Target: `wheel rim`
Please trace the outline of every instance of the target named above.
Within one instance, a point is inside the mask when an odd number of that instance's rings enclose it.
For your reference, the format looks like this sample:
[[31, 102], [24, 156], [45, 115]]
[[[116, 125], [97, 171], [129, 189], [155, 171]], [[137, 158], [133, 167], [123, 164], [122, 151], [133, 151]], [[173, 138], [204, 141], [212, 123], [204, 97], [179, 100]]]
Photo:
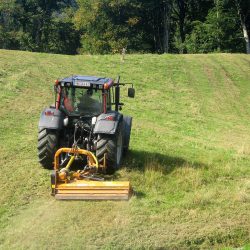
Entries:
[[122, 133], [120, 132], [118, 136], [117, 143], [117, 164], [119, 164], [121, 159], [122, 153]]

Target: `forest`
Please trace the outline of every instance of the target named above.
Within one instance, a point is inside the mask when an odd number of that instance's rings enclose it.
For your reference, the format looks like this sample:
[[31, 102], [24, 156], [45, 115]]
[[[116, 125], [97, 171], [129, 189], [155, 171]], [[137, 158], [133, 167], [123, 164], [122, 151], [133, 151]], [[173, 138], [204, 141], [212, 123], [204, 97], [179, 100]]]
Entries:
[[6, 49], [65, 54], [108, 54], [121, 53], [122, 49], [129, 53], [177, 53], [175, 54], [224, 52], [235, 53], [250, 53], [250, 0], [244, 0], [126, 0], [0, 0], [0, 49]]

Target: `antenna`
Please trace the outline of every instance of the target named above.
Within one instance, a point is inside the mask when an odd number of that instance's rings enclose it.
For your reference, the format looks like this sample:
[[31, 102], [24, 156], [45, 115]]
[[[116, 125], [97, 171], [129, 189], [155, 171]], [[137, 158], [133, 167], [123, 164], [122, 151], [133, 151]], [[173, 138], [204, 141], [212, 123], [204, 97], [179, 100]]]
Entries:
[[118, 75], [117, 80], [117, 82], [115, 83], [119, 84], [120, 82], [120, 75]]

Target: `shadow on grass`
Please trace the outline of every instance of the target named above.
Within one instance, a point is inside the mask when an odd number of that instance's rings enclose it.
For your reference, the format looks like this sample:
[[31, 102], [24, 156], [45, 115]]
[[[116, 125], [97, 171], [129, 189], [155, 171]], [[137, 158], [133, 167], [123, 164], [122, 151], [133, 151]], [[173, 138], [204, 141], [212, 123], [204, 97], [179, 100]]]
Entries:
[[179, 168], [191, 168], [196, 169], [200, 168], [207, 169], [208, 167], [209, 166], [201, 162], [195, 162], [197, 161], [192, 162], [180, 157], [175, 157], [158, 153], [153, 153], [145, 151], [142, 151], [130, 150], [124, 158], [122, 166], [126, 167], [129, 170], [133, 170], [135, 169], [143, 172], [147, 169], [151, 169], [160, 170], [164, 173], [167, 174], [171, 173], [174, 169]]
[[[138, 171], [143, 174], [147, 172], [147, 176], [152, 176], [152, 179], [156, 180], [160, 176], [169, 174], [176, 169], [181, 168], [204, 169], [208, 169], [208, 165], [201, 162], [196, 161], [192, 162], [180, 157], [176, 157], [162, 154], [158, 153], [154, 153], [145, 151], [130, 150], [127, 154], [123, 159], [122, 168], [126, 168], [127, 171], [132, 173], [134, 171]], [[116, 171], [114, 174], [105, 178], [107, 180], [118, 180], [124, 177], [120, 171]], [[133, 186], [134, 192], [134, 196], [140, 199], [144, 198], [147, 194], [142, 190], [136, 190]], [[160, 175], [156, 173], [159, 171]], [[125, 180], [126, 178], [129, 176], [125, 176]]]

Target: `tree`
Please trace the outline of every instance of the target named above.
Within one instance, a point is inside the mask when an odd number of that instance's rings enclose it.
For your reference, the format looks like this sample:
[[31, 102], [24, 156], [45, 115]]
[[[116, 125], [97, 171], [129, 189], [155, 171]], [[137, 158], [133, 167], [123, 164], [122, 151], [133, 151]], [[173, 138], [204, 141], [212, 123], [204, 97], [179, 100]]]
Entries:
[[45, 0], [47, 1], [39, 0], [13, 0], [7, 1], [7, 0], [0, 3], [0, 48], [13, 49], [58, 53], [75, 54], [79, 45], [79, 36], [72, 21], [73, 14], [72, 9], [76, 7], [74, 0]]
[[128, 52], [151, 53], [207, 53], [216, 51], [231, 52], [244, 52], [244, 41], [247, 53], [250, 53], [250, 27], [249, 0], [143, 0], [45, 0], [1, 0], [0, 5], [0, 48], [13, 49], [69, 54], [82, 53], [102, 54], [107, 53], [118, 53], [125, 47]]
[[100, 53], [100, 54], [109, 53], [117, 53], [124, 47], [130, 51], [145, 51], [142, 42], [143, 38], [143, 34], [139, 28], [141, 20], [139, 13], [141, 4], [137, 0], [132, 1], [122, 0], [118, 1], [114, 0], [98, 0], [94, 1], [88, 0], [79, 0], [78, 2], [79, 8], [75, 16], [75, 25], [82, 34], [81, 39], [82, 49], [81, 47], [81, 52], [85, 53], [87, 52], [95, 54]]
[[154, 46], [151, 45], [151, 48], [154, 48], [154, 52], [163, 53], [169, 53], [170, 49], [171, 41], [170, 42], [171, 34], [171, 19], [173, 3], [173, 0], [157, 0], [153, 1], [149, 1], [145, 4], [142, 6], [145, 14], [146, 13], [145, 17], [148, 22], [144, 24], [146, 25], [144, 26], [151, 27], [149, 30], [145, 30], [143, 31], [149, 34], [153, 34], [148, 42], [150, 44], [154, 44]]
[[238, 14], [240, 18], [241, 24], [246, 45], [246, 53], [249, 54], [250, 54], [250, 2], [247, 0], [234, 0], [237, 8]]
[[235, 7], [228, 1], [218, 0], [214, 2], [214, 7], [210, 9], [208, 14], [203, 22], [197, 21], [192, 22], [192, 30], [190, 34], [188, 34], [185, 43], [186, 48], [188, 53], [205, 53], [217, 51], [218, 52], [222, 51], [225, 52], [243, 51], [242, 41], [239, 27], [240, 27], [239, 19], [238, 19]]

